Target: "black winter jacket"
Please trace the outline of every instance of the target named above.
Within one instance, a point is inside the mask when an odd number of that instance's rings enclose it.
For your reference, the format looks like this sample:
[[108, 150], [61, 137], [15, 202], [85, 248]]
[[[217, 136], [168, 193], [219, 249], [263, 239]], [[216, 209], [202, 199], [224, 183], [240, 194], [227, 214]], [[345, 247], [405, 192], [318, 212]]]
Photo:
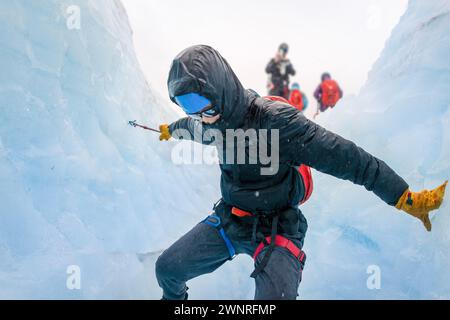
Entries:
[[[252, 212], [270, 212], [297, 205], [304, 195], [303, 184], [296, 168], [304, 164], [324, 173], [364, 186], [367, 190], [372, 191], [386, 203], [393, 206], [408, 187], [407, 183], [384, 162], [365, 151], [354, 143], [328, 131], [305, 117], [300, 111], [286, 104], [257, 97], [254, 92], [245, 90], [227, 62], [217, 51], [207, 46], [195, 46], [185, 50], [176, 57], [172, 65], [168, 81], [170, 98], [175, 102], [174, 97], [179, 95], [196, 92], [208, 98], [221, 113], [221, 119], [214, 125], [204, 125], [191, 118], [184, 118], [170, 125], [170, 132], [176, 138], [180, 138], [177, 132], [179, 128], [187, 130], [193, 137], [195, 133], [205, 134], [198, 142], [206, 144], [214, 144], [218, 141], [208, 134], [208, 129], [217, 129], [224, 133], [228, 129], [273, 129], [279, 129], [279, 168], [275, 175], [262, 175], [260, 169], [265, 166], [259, 162], [255, 164], [221, 164], [221, 191], [225, 203]], [[225, 160], [228, 153], [218, 150]]]
[[289, 86], [289, 75], [295, 76], [296, 72], [290, 60], [283, 60], [277, 63], [273, 57], [268, 64], [266, 68], [266, 73], [271, 75], [271, 81], [277, 91], [282, 91], [285, 86]]

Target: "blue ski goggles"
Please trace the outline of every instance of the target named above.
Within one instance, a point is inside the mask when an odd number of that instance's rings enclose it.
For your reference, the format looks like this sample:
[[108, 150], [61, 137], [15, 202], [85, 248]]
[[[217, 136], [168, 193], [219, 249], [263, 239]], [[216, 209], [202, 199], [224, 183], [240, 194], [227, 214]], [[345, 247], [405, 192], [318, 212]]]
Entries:
[[185, 95], [175, 97], [176, 102], [184, 111], [188, 115], [194, 117], [199, 117], [203, 116], [208, 117], [213, 117], [219, 114], [212, 105], [211, 101], [204, 97], [196, 93], [190, 93]]

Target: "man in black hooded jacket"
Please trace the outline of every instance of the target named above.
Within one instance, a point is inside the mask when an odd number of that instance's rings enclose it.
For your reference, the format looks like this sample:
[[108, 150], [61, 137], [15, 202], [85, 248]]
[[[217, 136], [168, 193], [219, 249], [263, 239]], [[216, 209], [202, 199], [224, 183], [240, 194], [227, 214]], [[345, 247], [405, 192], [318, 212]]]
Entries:
[[[169, 75], [168, 84], [170, 98], [191, 115], [170, 125], [161, 125], [161, 140], [168, 140], [172, 137], [180, 139], [191, 139], [201, 143], [218, 146], [220, 159], [222, 199], [214, 206], [214, 214], [196, 226], [161, 255], [156, 264], [156, 275], [163, 292], [163, 299], [178, 300], [188, 299], [186, 281], [215, 270], [238, 254], [247, 254], [254, 257], [256, 290], [255, 299], [296, 299], [306, 256], [301, 249], [307, 229], [307, 222], [297, 205], [305, 198], [305, 184], [298, 170], [299, 166], [306, 165], [324, 173], [361, 185], [373, 192], [386, 203], [419, 218], [427, 229], [432, 230], [428, 215], [429, 211], [439, 208], [443, 199], [446, 183], [434, 190], [415, 193], [410, 191], [407, 183], [386, 164], [349, 141], [317, 125], [292, 106], [258, 97], [253, 90], [245, 90], [227, 62], [216, 50], [207, 46], [194, 46], [185, 50], [174, 59]], [[265, 141], [278, 155], [276, 169], [269, 174], [263, 174], [262, 169], [268, 167], [267, 161], [249, 161], [251, 143], [247, 139], [243, 145], [222, 148], [227, 139], [226, 132], [240, 129], [276, 132], [277, 144], [269, 135]], [[207, 102], [198, 113], [188, 112], [188, 101]], [[236, 163], [235, 155], [244, 147], [246, 158], [244, 163]]]
[[295, 76], [296, 72], [291, 62], [287, 57], [289, 46], [285, 43], [280, 45], [279, 49], [274, 58], [270, 60], [266, 68], [266, 73], [269, 74], [269, 82], [268, 86], [269, 90], [269, 95], [274, 96], [278, 96], [286, 98], [284, 99], [289, 99], [289, 76]]

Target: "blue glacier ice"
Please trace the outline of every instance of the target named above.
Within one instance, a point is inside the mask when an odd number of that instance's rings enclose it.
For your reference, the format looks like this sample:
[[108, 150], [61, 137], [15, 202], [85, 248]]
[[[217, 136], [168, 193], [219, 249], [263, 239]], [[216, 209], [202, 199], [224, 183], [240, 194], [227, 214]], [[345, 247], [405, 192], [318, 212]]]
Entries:
[[[368, 80], [358, 96], [346, 99], [334, 109], [318, 118], [318, 122], [325, 127], [350, 139], [391, 165], [410, 185], [413, 190], [436, 187], [450, 177], [450, 59], [450, 2], [443, 0], [424, 1], [410, 0], [407, 10], [394, 30], [381, 55], [370, 72]], [[408, 216], [384, 205], [373, 195], [360, 188], [316, 173], [316, 193], [303, 210], [310, 221], [311, 230], [306, 245], [309, 255], [309, 267], [305, 272], [302, 295], [306, 298], [425, 299], [450, 298], [450, 237], [447, 233], [450, 227], [450, 211], [447, 200], [432, 216], [433, 233], [427, 233], [421, 224]], [[365, 274], [369, 265], [378, 265], [381, 272], [381, 290], [368, 290], [365, 281], [369, 275]]]
[[[219, 197], [219, 171], [216, 166], [176, 165], [171, 160], [172, 143], [162, 144], [154, 134], [131, 128], [127, 120], [137, 120], [153, 127], [178, 119], [179, 111], [164, 102], [145, 80], [134, 52], [132, 33], [125, 10], [119, 0], [48, 0], [42, 1], [12, 0], [0, 2], [0, 298], [45, 299], [159, 299], [161, 294], [154, 275], [154, 261], [161, 251], [210, 213], [212, 205]], [[433, 233], [426, 233], [419, 222], [389, 207], [363, 188], [314, 172], [315, 191], [311, 200], [302, 209], [311, 226], [305, 244], [308, 260], [299, 294], [301, 299], [392, 299], [450, 298], [450, 222], [448, 202], [433, 217]], [[434, 187], [450, 177], [450, 5], [447, 0], [411, 1], [407, 11], [394, 31], [359, 96], [346, 98], [335, 109], [317, 118], [320, 124], [356, 142], [367, 150], [383, 159], [405, 178], [415, 190]], [[195, 299], [249, 299], [253, 298], [252, 261], [249, 257], [239, 257], [215, 273], [192, 280], [190, 296]], [[81, 273], [81, 290], [69, 290], [66, 285], [68, 266], [79, 266]], [[371, 290], [367, 288], [368, 267], [377, 265], [381, 273], [381, 289]]]
[[[160, 143], [157, 135], [131, 128], [127, 123], [132, 119], [156, 127], [160, 123], [177, 119], [176, 113], [157, 96], [153, 94], [142, 73], [134, 53], [131, 29], [120, 1], [73, 1], [47, 0], [42, 2], [24, 1], [2, 1], [0, 7], [0, 190], [0, 298], [158, 298], [161, 294], [154, 280], [152, 266], [145, 266], [136, 259], [136, 253], [160, 252], [211, 210], [212, 202], [219, 198], [217, 170], [201, 166], [189, 171], [170, 162], [171, 147]], [[72, 264], [81, 268], [82, 291], [66, 289], [67, 268]], [[71, 23], [74, 16], [73, 5], [80, 14], [80, 29]], [[211, 201], [202, 201], [205, 196]]]

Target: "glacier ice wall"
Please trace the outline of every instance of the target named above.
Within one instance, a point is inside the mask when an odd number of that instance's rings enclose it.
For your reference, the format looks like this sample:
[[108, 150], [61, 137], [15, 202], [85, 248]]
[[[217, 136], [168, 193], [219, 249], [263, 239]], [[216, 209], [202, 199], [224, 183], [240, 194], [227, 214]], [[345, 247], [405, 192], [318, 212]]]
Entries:
[[[384, 50], [370, 72], [368, 81], [358, 96], [347, 99], [318, 120], [320, 124], [354, 141], [389, 164], [407, 180], [413, 190], [435, 187], [450, 178], [450, 28], [450, 2], [443, 0], [425, 1], [411, 0], [405, 14], [387, 42]], [[420, 222], [383, 204], [374, 196], [363, 189], [316, 173], [316, 195], [303, 210], [309, 219], [311, 229], [306, 244], [310, 254], [309, 267], [305, 272], [305, 280], [303, 284], [303, 296], [309, 298], [397, 298], [401, 299], [450, 298], [450, 237], [448, 233], [450, 226], [450, 212], [447, 200], [432, 217], [433, 233], [427, 233]], [[381, 273], [381, 286], [379, 290], [368, 290], [366, 282], [370, 275], [366, 273], [371, 265], [378, 266]]]
[[[120, 1], [112, 0], [52, 0], [40, 1], [15, 0], [0, 2], [0, 271], [0, 298], [160, 298], [161, 293], [155, 282], [152, 263], [141, 264], [135, 253], [150, 253], [150, 261], [209, 212], [213, 202], [219, 198], [217, 169], [199, 166], [190, 169], [172, 164], [170, 145], [159, 143], [158, 136], [126, 125], [129, 119], [153, 126], [176, 119], [176, 112], [153, 93], [142, 74], [134, 52], [131, 29]], [[72, 264], [81, 268], [82, 290], [68, 290], [66, 286], [67, 268]]]
[[[171, 144], [162, 144], [150, 133], [130, 128], [126, 121], [135, 119], [153, 126], [176, 119], [176, 112], [157, 97], [142, 75], [134, 53], [130, 28], [122, 5], [117, 0], [51, 0], [41, 1], [13, 0], [0, 3], [0, 227], [0, 298], [160, 298], [161, 293], [154, 277], [154, 262], [159, 253], [204, 217], [218, 197], [218, 169], [205, 166], [177, 166], [171, 162]], [[318, 119], [322, 125], [353, 140], [391, 165], [416, 189], [435, 186], [450, 176], [449, 49], [450, 8], [447, 0], [421, 1], [414, 0], [398, 25], [359, 96], [344, 101], [336, 108]], [[309, 257], [299, 295], [302, 299], [321, 298], [449, 298], [449, 237], [445, 232], [450, 225], [449, 210], [446, 202], [433, 219], [434, 228], [431, 234], [425, 232], [419, 222], [388, 207], [362, 188], [316, 173], [316, 189], [310, 202], [302, 208], [310, 223], [305, 249]], [[253, 283], [249, 276], [253, 265], [248, 257], [240, 257], [213, 274], [194, 280], [191, 284], [191, 297], [199, 299], [250, 299], [253, 295]], [[81, 272], [82, 290], [67, 290], [68, 265], [79, 265]], [[377, 265], [381, 273], [381, 289], [372, 291], [367, 288], [367, 267]], [[67, 27], [78, 7], [80, 14], [80, 29]], [[148, 253], [139, 259], [135, 253]]]

